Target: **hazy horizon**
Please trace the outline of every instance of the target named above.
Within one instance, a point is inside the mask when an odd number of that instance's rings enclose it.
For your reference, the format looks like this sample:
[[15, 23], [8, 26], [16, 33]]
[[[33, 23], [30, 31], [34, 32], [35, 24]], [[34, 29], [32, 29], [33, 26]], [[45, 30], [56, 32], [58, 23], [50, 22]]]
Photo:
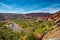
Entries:
[[60, 11], [59, 9], [59, 11], [53, 12], [30, 12], [22, 13], [10, 12], [0, 12], [1, 13], [7, 14], [5, 13], [11, 14], [9, 13], [14, 14], [25, 14], [36, 13], [46, 13], [53, 14]]

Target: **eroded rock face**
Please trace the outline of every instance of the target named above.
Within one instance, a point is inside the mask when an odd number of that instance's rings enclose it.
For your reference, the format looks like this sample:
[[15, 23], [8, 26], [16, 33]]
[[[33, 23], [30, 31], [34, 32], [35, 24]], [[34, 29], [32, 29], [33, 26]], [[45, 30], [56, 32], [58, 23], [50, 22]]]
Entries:
[[53, 30], [49, 32], [44, 36], [42, 40], [60, 40], [60, 27], [56, 28]]
[[48, 40], [60, 40], [60, 38], [51, 38]]
[[21, 26], [20, 28], [19, 25], [15, 23], [11, 23], [10, 25], [9, 23], [9, 27], [10, 27], [14, 30], [18, 32], [21, 32], [22, 30]]

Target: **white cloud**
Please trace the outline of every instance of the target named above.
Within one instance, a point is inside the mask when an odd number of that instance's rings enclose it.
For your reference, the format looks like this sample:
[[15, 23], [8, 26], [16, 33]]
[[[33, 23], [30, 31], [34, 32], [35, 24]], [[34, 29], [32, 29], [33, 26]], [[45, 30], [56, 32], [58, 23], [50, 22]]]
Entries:
[[[47, 7], [35, 10], [32, 10], [24, 12], [22, 13], [31, 13], [34, 12], [32, 13], [36, 12], [34, 13], [39, 12], [47, 12], [52, 13], [56, 12], [60, 10], [60, 4], [53, 4]], [[26, 6], [27, 6], [27, 5], [26, 4]], [[32, 7], [31, 6], [31, 8], [32, 8]]]
[[7, 5], [1, 2], [0, 1], [0, 5], [1, 5], [9, 9], [10, 10], [12, 9]]
[[53, 12], [52, 13], [56, 11], [59, 11], [60, 9], [60, 4], [53, 4], [45, 8], [40, 9], [43, 11]]
[[[14, 12], [12, 8], [9, 6], [1, 2], [0, 1], [0, 5], [1, 5], [7, 9], [11, 12], [13, 13]], [[5, 11], [0, 11], [1, 12], [5, 12]], [[9, 11], [6, 11], [6, 13], [7, 12]]]

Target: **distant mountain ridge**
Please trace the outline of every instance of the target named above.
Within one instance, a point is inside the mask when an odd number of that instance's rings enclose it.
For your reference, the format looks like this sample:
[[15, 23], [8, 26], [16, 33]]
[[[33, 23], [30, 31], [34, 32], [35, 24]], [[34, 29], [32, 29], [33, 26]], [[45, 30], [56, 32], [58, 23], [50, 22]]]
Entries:
[[26, 14], [22, 14], [10, 13], [0, 13], [0, 20], [11, 19], [18, 19], [16, 18], [25, 19], [31, 19], [39, 17], [45, 17], [51, 15], [50, 13], [32, 13]]
[[11, 13], [0, 13], [0, 20], [11, 19], [29, 19], [40, 18], [44, 18], [46, 20], [53, 20], [54, 21], [58, 19], [59, 17], [60, 19], [60, 11], [57, 12], [52, 14], [50, 13], [33, 13], [23, 14]]

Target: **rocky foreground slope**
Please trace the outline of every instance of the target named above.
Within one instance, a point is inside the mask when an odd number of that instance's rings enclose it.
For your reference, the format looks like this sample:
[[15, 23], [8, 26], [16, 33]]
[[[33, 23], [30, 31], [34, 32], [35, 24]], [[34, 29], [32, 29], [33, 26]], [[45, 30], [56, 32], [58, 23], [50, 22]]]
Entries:
[[59, 27], [57, 28], [56, 28], [46, 34], [43, 38], [43, 40], [58, 40], [59, 39], [60, 40], [60, 27]]
[[54, 14], [48, 17], [48, 20], [56, 22], [55, 23], [55, 28], [46, 34], [43, 38], [43, 40], [60, 40], [60, 11], [58, 12], [57, 12]]
[[[53, 29], [52, 30], [46, 33], [39, 36], [41, 38], [43, 39], [41, 40], [60, 40], [60, 11], [59, 11], [51, 15], [47, 16], [49, 17], [44, 17], [46, 18], [42, 20], [46, 20], [53, 21], [55, 23], [53, 27], [52, 25]], [[38, 22], [40, 21], [39, 19]]]

